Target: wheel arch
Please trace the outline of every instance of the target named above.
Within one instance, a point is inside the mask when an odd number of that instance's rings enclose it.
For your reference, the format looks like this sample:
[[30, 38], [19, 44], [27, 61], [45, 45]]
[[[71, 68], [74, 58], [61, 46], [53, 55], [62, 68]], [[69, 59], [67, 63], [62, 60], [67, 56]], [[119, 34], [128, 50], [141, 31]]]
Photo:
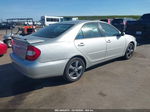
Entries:
[[84, 62], [85, 63], [85, 67], [87, 67], [87, 62], [85, 58], [83, 56], [79, 55], [76, 55], [71, 58], [70, 59], [70, 60], [77, 57], [77, 58], [81, 58]]
[[128, 44], [132, 43], [134, 46], [134, 50], [136, 46], [134, 45], [136, 45], [134, 41], [132, 41]]
[[136, 38], [135, 37], [130, 35], [126, 35], [125, 38], [126, 36], [126, 46], [127, 48], [130, 43], [134, 44], [134, 49], [136, 49], [137, 41], [136, 43]]

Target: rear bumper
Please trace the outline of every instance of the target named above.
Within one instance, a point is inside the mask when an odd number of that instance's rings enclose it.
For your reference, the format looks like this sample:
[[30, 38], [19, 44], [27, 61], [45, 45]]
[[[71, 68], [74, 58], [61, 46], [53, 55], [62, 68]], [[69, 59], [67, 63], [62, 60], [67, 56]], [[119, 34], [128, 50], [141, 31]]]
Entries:
[[39, 63], [41, 62], [32, 62], [18, 58], [15, 54], [11, 53], [13, 54], [10, 54], [11, 60], [12, 60], [12, 64], [13, 64], [15, 68], [23, 74], [29, 77], [34, 78], [44, 78], [48, 77], [59, 76], [63, 75], [65, 67], [68, 61], [68, 59], [55, 61], [51, 62]]

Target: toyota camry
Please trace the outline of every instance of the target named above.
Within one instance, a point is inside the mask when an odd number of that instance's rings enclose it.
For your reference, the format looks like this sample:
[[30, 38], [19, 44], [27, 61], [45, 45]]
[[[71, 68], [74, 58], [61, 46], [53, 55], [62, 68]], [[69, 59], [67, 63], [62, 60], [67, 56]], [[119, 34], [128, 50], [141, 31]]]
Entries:
[[124, 57], [124, 59], [130, 59], [132, 56], [136, 47], [136, 42], [135, 37], [123, 33], [118, 30], [113, 26], [104, 22], [98, 21], [73, 21], [69, 22], [65, 22], [53, 24], [38, 31], [28, 36], [20, 37], [22, 36], [15, 37], [13, 43], [13, 51], [10, 55], [12, 60], [12, 64], [23, 74], [32, 78], [43, 78], [57, 76], [63, 76], [67, 81], [72, 82], [79, 80], [83, 74], [86, 69], [96, 64], [100, 63], [120, 57]]

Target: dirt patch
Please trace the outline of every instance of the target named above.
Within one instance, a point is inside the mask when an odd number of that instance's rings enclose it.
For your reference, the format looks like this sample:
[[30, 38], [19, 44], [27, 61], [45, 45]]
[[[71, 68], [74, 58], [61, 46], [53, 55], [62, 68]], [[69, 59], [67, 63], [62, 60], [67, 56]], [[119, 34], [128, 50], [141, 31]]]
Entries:
[[134, 56], [137, 58], [146, 58], [143, 54], [136, 52], [135, 51]]

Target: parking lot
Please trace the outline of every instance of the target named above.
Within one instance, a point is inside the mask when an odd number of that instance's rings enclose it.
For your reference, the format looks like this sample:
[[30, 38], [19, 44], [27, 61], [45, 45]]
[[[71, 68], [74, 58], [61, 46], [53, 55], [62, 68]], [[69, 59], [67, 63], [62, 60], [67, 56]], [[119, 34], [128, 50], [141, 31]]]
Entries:
[[11, 108], [31, 109], [32, 108], [36, 109], [49, 108], [53, 109], [57, 108], [63, 108], [96, 109], [138, 109], [150, 109], [150, 88], [149, 90], [150, 84], [150, 42], [147, 40], [138, 40], [139, 44], [135, 53], [132, 59], [128, 60], [122, 60], [121, 58], [97, 65], [87, 70], [83, 77], [78, 81], [74, 83], [67, 84], [67, 83], [63, 81], [61, 77], [34, 80], [22, 75], [14, 69], [11, 65], [11, 61], [8, 54], [12, 51], [9, 49], [7, 54], [0, 58], [0, 109]]

